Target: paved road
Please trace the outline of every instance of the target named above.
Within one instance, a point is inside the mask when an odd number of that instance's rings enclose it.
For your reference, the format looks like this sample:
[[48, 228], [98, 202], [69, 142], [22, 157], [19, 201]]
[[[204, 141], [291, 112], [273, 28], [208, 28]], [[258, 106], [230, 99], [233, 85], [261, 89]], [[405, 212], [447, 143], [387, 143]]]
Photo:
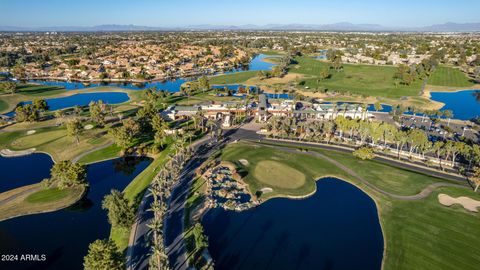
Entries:
[[[224, 146], [227, 142], [235, 140], [249, 140], [255, 142], [280, 142], [276, 140], [267, 139], [263, 136], [256, 133], [255, 129], [248, 125], [246, 127], [235, 130], [231, 130], [225, 134], [226, 138], [225, 142], [220, 144], [215, 144], [209, 148], [205, 146], [211, 141], [208, 139], [201, 143], [197, 144], [196, 149], [203, 147], [205, 150], [197, 154], [185, 167], [179, 181], [173, 190], [166, 218], [165, 229], [167, 253], [169, 258], [171, 268], [177, 270], [187, 270], [187, 253], [183, 239], [184, 223], [184, 207], [189, 188], [194, 177], [194, 172], [208, 157], [212, 152]], [[380, 189], [371, 184], [353, 171], [335, 160], [317, 152], [310, 151], [302, 153], [319, 157], [325, 159], [344, 170], [360, 181], [374, 190], [392, 198], [404, 200], [416, 200], [424, 198], [437, 188], [443, 186], [456, 186], [463, 187], [467, 186], [466, 182], [464, 178], [424, 168], [394, 160], [380, 157], [376, 157], [375, 160], [398, 167], [415, 171], [436, 177], [450, 180], [456, 183], [436, 183], [428, 186], [418, 194], [410, 196], [403, 196], [390, 193]], [[147, 211], [151, 202], [151, 198], [146, 195], [142, 203], [138, 216], [138, 225], [135, 229], [134, 243], [129, 249], [129, 261], [128, 265], [129, 269], [148, 269], [148, 257], [149, 251], [145, 237], [148, 233], [148, 220], [151, 219], [151, 212]], [[314, 145], [304, 142], [286, 142], [282, 141], [281, 143], [291, 146], [300, 147], [316, 147], [321, 149], [341, 151], [350, 153], [351, 150], [329, 145]], [[295, 149], [290, 147], [274, 146], [285, 151], [300, 153]]]
[[[150, 256], [150, 248], [148, 239], [149, 229], [148, 225], [154, 214], [149, 209], [153, 200], [149, 191], [146, 191], [137, 213], [136, 221], [132, 227], [132, 230], [127, 251], [127, 269], [132, 270], [141, 270], [148, 269], [148, 263]], [[209, 151], [204, 153], [196, 154], [194, 158], [186, 164], [180, 177], [180, 181], [173, 189], [169, 208], [167, 215], [165, 229], [167, 235], [177, 237], [183, 233], [183, 206], [192, 177], [196, 168], [203, 163], [210, 153]], [[174, 259], [174, 254], [179, 254], [179, 261], [186, 259], [181, 255], [185, 254], [184, 246], [182, 241], [181, 245], [173, 245], [175, 239], [166, 238], [166, 248]], [[192, 145], [195, 151], [206, 146], [210, 141], [209, 136], [198, 141]]]
[[152, 196], [150, 196], [150, 191], [145, 192], [145, 193], [137, 213], [137, 217], [135, 222], [132, 227], [132, 231], [130, 236], [129, 245], [127, 249], [127, 269], [131, 270], [136, 269], [141, 270], [148, 269], [148, 264], [150, 251], [150, 247], [149, 242], [147, 237], [149, 230], [148, 224], [153, 217], [153, 213], [150, 211], [148, 211], [153, 200]]

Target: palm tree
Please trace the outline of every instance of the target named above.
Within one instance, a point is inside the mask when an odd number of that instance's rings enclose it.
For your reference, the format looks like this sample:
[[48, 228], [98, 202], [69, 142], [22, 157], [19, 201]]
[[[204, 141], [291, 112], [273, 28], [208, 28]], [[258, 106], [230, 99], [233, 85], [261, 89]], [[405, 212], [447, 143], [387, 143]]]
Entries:
[[451, 110], [446, 110], [444, 111], [443, 112], [443, 116], [447, 118], [448, 119], [447, 126], [449, 126], [451, 118], [453, 117], [453, 111]]
[[433, 144], [432, 148], [432, 152], [435, 153], [439, 161], [439, 165], [441, 170], [443, 170], [442, 163], [441, 155], [445, 154], [444, 143], [441, 141], [437, 141]]

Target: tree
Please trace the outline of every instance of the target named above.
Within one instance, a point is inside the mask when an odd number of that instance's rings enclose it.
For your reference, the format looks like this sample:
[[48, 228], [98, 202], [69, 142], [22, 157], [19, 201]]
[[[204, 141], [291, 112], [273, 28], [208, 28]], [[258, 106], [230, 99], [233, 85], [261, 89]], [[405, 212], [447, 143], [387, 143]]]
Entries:
[[206, 76], [202, 76], [198, 81], [199, 87], [204, 91], [206, 91], [210, 90], [210, 85], [209, 80]]
[[475, 167], [473, 170], [473, 174], [471, 178], [471, 180], [475, 186], [474, 191], [477, 192], [477, 191], [480, 186], [480, 167]]
[[21, 122], [34, 122], [39, 120], [40, 118], [39, 113], [34, 107], [32, 104], [25, 104], [27, 105], [18, 106], [15, 110], [15, 117], [16, 121]]
[[203, 250], [203, 249], [208, 247], [208, 237], [205, 235], [203, 227], [201, 223], [197, 222], [194, 227], [192, 231], [193, 231], [193, 234], [195, 242], [195, 247], [197, 251]]
[[152, 127], [155, 132], [154, 139], [155, 139], [155, 143], [159, 144], [163, 149], [164, 140], [165, 142], [166, 129], [168, 129], [168, 125], [159, 114], [155, 114], [152, 119]]
[[439, 161], [440, 170], [441, 168], [443, 171], [442, 164], [441, 160], [442, 162], [441, 156], [445, 153], [444, 146], [444, 142], [440, 141], [436, 141], [433, 145], [432, 148], [433, 154], [434, 152]]
[[85, 270], [121, 270], [125, 268], [124, 256], [119, 251], [115, 243], [111, 240], [97, 240], [89, 245], [88, 254], [84, 257], [84, 261], [83, 265]]
[[27, 76], [25, 68], [23, 65], [24, 64], [18, 64], [13, 68], [12, 72], [14, 75], [18, 80], [23, 82], [27, 80]]
[[373, 148], [369, 147], [361, 147], [353, 152], [353, 155], [358, 158], [363, 160], [372, 159], [376, 156], [375, 155]]
[[109, 130], [110, 134], [114, 137], [115, 143], [119, 146], [124, 150], [128, 149], [133, 142], [134, 139], [137, 133], [139, 132], [140, 128], [139, 124], [134, 120], [130, 118], [129, 119], [122, 121], [123, 125], [122, 126], [117, 128], [113, 128]]
[[375, 111], [378, 111], [376, 112], [383, 110], [383, 107], [381, 103], [379, 102], [375, 102], [374, 107]]
[[330, 78], [331, 74], [330, 75], [330, 70], [327, 68], [322, 68], [320, 71], [320, 76], [321, 80], [324, 80]]
[[449, 126], [451, 118], [453, 117], [453, 111], [451, 110], [445, 110], [444, 112], [443, 110], [443, 115], [448, 119], [447, 126]]
[[84, 185], [86, 182], [86, 170], [85, 165], [78, 163], [73, 163], [69, 160], [65, 160], [54, 164], [51, 170], [51, 179], [54, 184], [61, 189], [62, 189], [79, 185]]
[[[479, 66], [475, 68], [474, 73], [475, 79], [479, 84], [480, 82], [480, 66]], [[480, 61], [480, 55], [477, 55], [477, 61]]]
[[80, 141], [79, 135], [80, 136], [83, 130], [83, 128], [80, 120], [76, 119], [72, 119], [74, 120], [71, 120], [66, 123], [67, 135], [68, 136], [74, 138], [77, 144], [78, 145]]
[[57, 120], [56, 119], [57, 124], [62, 124], [63, 122], [64, 117], [65, 115], [65, 111], [63, 110], [57, 110], [54, 112], [54, 116]]
[[128, 200], [123, 193], [117, 190], [113, 189], [110, 194], [105, 196], [102, 202], [102, 208], [108, 211], [108, 216], [109, 222], [112, 226], [124, 228], [128, 229], [133, 223], [135, 218], [135, 214], [134, 209], [130, 204]]
[[17, 88], [17, 84], [14, 82], [6, 81], [8, 82], [4, 82], [0, 83], [0, 90], [2, 90], [11, 94], [12, 96], [15, 92], [16, 93]]
[[410, 146], [409, 151], [410, 156], [415, 148], [428, 142], [428, 138], [424, 132], [420, 130], [416, 129], [412, 129], [407, 132], [407, 140]]
[[260, 70], [256, 73], [256, 77], [260, 79], [261, 80], [265, 78], [266, 78], [265, 72], [261, 70]]
[[93, 101], [89, 103], [89, 107], [90, 115], [91, 120], [101, 126], [103, 126], [105, 123], [106, 107], [106, 103], [105, 105], [101, 99], [97, 102]]

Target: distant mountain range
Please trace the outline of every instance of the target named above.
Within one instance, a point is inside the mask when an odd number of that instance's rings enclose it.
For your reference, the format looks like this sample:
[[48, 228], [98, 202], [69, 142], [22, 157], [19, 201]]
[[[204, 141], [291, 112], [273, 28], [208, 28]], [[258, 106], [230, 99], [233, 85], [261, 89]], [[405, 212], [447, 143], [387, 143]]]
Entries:
[[189, 30], [194, 31], [217, 30], [229, 30], [233, 31], [248, 30], [270, 30], [279, 31], [283, 30], [290, 31], [361, 31], [375, 32], [388, 31], [394, 32], [396, 31], [417, 32], [480, 32], [480, 23], [456, 23], [450, 22], [443, 24], [439, 24], [421, 27], [391, 27], [374, 24], [355, 24], [347, 22], [342, 22], [331, 24], [278, 24], [256, 25], [252, 24], [242, 25], [212, 25], [208, 24], [171, 27], [156, 27], [133, 25], [119, 25], [115, 24], [91, 26], [62, 26], [40, 27], [28, 27], [0, 26], [0, 31], [10, 31], [19, 32], [34, 31], [81, 32], [99, 32], [122, 31], [182, 31]]

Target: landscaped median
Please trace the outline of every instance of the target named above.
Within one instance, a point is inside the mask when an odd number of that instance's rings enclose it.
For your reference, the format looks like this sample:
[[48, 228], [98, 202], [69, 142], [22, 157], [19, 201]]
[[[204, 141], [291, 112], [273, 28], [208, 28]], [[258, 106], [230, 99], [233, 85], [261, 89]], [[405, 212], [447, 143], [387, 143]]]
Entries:
[[[160, 170], [165, 164], [168, 160], [169, 155], [172, 150], [169, 146], [161, 152], [147, 168], [143, 171], [125, 188], [124, 192], [125, 196], [130, 202], [137, 209], [140, 204], [141, 200], [143, 196], [153, 179]], [[118, 246], [119, 250], [123, 251], [127, 248], [129, 240], [130, 234], [130, 230], [119, 228], [112, 226], [111, 230], [110, 237], [116, 244]]]
[[82, 198], [86, 190], [86, 186], [77, 186], [64, 189], [52, 188], [44, 189], [40, 183], [26, 186], [0, 193], [0, 221], [20, 216], [57, 211], [72, 205]]

